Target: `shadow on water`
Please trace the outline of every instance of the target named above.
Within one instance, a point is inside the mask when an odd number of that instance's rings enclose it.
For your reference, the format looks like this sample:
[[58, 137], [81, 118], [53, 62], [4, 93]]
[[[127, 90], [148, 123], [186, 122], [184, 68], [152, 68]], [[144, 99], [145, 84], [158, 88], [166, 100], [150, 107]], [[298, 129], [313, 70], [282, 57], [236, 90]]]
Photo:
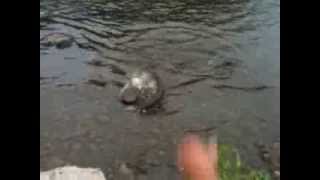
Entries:
[[[280, 12], [280, 1], [274, 0], [147, 0], [40, 0], [40, 7], [40, 142], [40, 169], [48, 169], [67, 164], [98, 167], [102, 169], [111, 180], [119, 163], [126, 162], [134, 166], [150, 179], [156, 179], [154, 172], [162, 172], [164, 179], [174, 179], [176, 175], [174, 168], [175, 148], [177, 142], [185, 129], [197, 129], [205, 127], [217, 127], [221, 141], [236, 144], [244, 155], [247, 161], [256, 166], [262, 165], [256, 154], [256, 150], [253, 144], [257, 141], [271, 142], [280, 137]], [[165, 85], [168, 90], [165, 105], [167, 112], [148, 116], [143, 116], [127, 111], [118, 101], [119, 84], [123, 83], [126, 73], [143, 66], [147, 66], [157, 72], [165, 81]], [[55, 42], [60, 38], [52, 39], [46, 37], [59, 33], [72, 37], [73, 44], [64, 48], [48, 46], [48, 41]]]

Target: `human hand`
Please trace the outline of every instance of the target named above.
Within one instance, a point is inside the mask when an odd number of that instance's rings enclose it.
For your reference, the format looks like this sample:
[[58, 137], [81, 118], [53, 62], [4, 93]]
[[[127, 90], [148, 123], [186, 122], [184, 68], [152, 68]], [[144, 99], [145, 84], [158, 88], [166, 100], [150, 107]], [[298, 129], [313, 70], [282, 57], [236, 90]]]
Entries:
[[194, 135], [188, 135], [183, 139], [181, 144], [178, 147], [178, 167], [182, 174], [184, 179], [193, 180], [218, 180], [218, 154], [217, 143], [213, 144], [205, 145], [203, 144], [198, 136]]

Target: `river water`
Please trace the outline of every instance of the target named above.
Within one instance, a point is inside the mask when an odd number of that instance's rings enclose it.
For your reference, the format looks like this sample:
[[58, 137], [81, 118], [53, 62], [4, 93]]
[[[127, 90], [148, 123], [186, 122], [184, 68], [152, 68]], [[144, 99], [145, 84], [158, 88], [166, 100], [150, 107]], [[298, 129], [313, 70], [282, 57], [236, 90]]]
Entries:
[[[259, 141], [270, 143], [280, 139], [280, 0], [116, 0], [40, 0], [40, 7], [40, 169], [44, 170], [68, 164], [101, 168], [111, 180], [119, 164], [126, 162], [136, 169], [137, 174], [143, 174], [150, 179], [176, 179], [174, 166], [176, 145], [185, 130], [196, 130], [213, 127], [217, 129], [221, 143], [231, 143], [239, 149], [244, 159], [253, 166], [264, 167], [258, 155], [254, 144]], [[117, 84], [125, 79], [123, 72], [129, 72], [141, 66], [151, 68], [159, 74], [168, 90], [164, 106], [165, 112], [149, 115], [143, 115], [127, 110], [117, 99], [119, 88]], [[45, 47], [41, 42], [42, 37], [54, 33], [65, 33], [75, 38], [71, 47], [60, 49], [53, 47]], [[195, 80], [193, 84], [183, 83]], [[97, 59], [99, 64], [91, 63]]]

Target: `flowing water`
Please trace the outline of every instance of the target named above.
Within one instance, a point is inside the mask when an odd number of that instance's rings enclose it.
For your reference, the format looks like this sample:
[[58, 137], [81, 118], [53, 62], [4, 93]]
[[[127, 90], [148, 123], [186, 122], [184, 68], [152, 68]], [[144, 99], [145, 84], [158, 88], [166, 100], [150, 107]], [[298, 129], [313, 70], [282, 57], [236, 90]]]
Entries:
[[[184, 131], [215, 127], [219, 134], [220, 143], [233, 143], [240, 151], [247, 162], [253, 166], [263, 167], [254, 144], [258, 141], [270, 143], [280, 138], [280, 0], [116, 0], [40, 0], [40, 155], [40, 169], [44, 170], [68, 164], [101, 168], [111, 180], [119, 164], [125, 162], [133, 166], [137, 174], [142, 174], [150, 179], [176, 179], [176, 172], [174, 167], [176, 145]], [[119, 83], [124, 81], [126, 73], [138, 67], [147, 67], [157, 72], [164, 81], [168, 93], [165, 97], [164, 112], [148, 115], [142, 115], [129, 111], [118, 101]], [[44, 46], [43, 38], [51, 33], [63, 33], [73, 37], [74, 41], [71, 47], [62, 49]]]

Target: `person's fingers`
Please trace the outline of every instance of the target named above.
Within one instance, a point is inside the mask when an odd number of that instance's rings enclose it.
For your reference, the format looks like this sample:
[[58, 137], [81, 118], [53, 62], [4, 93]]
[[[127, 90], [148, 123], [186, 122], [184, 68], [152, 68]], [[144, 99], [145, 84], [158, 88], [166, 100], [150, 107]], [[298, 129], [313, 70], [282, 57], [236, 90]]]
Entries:
[[[178, 165], [180, 169], [184, 175], [192, 178], [193, 179], [202, 179], [204, 180], [209, 178], [214, 180], [214, 176], [215, 174], [213, 164], [210, 159], [211, 157], [209, 159], [208, 151], [207, 147], [202, 144], [198, 136], [193, 135], [189, 135], [183, 139], [182, 144], [179, 145], [178, 150]], [[217, 149], [213, 145], [212, 150], [213, 150]]]
[[194, 135], [189, 135], [183, 139], [183, 141], [179, 148], [180, 169], [181, 168], [183, 168], [185, 170], [190, 170], [190, 168], [199, 168], [203, 166], [203, 164], [207, 162], [208, 160], [206, 151], [204, 147], [201, 143], [198, 137]]

